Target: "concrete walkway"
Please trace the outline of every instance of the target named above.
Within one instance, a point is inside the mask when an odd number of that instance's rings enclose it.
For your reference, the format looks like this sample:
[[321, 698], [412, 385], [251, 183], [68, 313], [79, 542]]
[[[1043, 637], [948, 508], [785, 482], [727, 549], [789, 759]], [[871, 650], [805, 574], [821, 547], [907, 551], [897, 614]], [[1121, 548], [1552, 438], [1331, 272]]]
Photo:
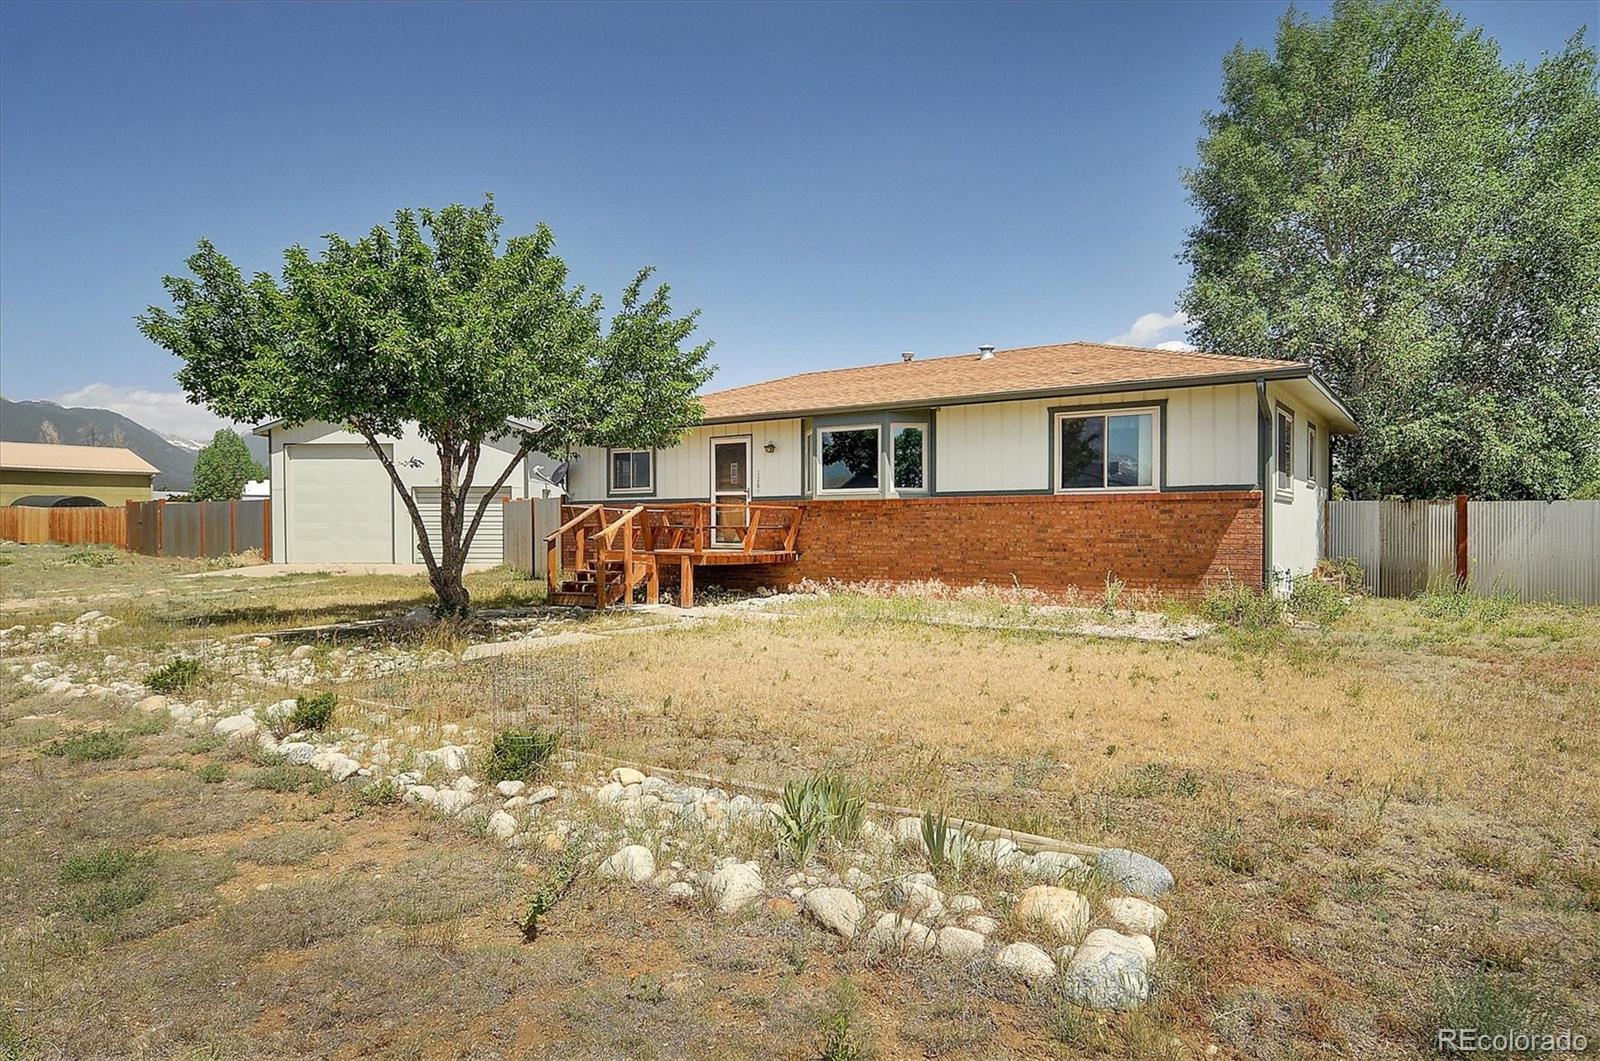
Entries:
[[[298, 574], [319, 573], [334, 575], [391, 575], [404, 576], [427, 575], [426, 565], [419, 563], [269, 563], [208, 571], [182, 576], [188, 578], [232, 577], [245, 578], [264, 578]], [[467, 563], [464, 568], [465, 574], [489, 570], [499, 565], [488, 563]]]

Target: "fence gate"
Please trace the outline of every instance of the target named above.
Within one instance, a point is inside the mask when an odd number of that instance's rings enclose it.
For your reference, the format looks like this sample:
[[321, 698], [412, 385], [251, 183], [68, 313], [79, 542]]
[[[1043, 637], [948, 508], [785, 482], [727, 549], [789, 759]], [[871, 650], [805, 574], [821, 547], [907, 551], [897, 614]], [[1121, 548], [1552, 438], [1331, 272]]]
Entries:
[[517, 499], [504, 501], [503, 544], [503, 564], [534, 578], [545, 578], [547, 562], [544, 539], [560, 526], [561, 497], [552, 498]]

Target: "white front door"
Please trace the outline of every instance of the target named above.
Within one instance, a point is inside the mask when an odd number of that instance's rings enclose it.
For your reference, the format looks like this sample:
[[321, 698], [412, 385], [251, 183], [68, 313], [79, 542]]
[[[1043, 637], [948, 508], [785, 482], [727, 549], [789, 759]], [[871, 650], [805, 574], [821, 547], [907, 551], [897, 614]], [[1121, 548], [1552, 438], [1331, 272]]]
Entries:
[[717, 546], [736, 547], [741, 543], [749, 521], [751, 440], [747, 437], [716, 439], [711, 440], [711, 455], [712, 545]]

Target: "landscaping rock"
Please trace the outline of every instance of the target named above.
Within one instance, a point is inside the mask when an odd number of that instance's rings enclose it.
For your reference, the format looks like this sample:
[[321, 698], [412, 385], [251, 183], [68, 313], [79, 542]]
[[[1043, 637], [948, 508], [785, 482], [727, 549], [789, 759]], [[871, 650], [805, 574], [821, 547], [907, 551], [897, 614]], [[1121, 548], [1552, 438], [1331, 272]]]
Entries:
[[986, 936], [970, 929], [955, 927], [946, 927], [938, 930], [936, 945], [939, 955], [947, 959], [958, 961], [966, 961], [982, 953], [986, 944]]
[[436, 765], [448, 773], [459, 774], [467, 768], [468, 754], [466, 749], [458, 745], [444, 745], [437, 749], [417, 753], [416, 758], [418, 769], [425, 769], [432, 765]]
[[1160, 908], [1142, 899], [1130, 897], [1108, 898], [1103, 904], [1108, 918], [1114, 927], [1126, 935], [1155, 938], [1167, 922], [1169, 916]]
[[901, 817], [895, 823], [893, 829], [894, 842], [899, 846], [919, 849], [923, 849], [922, 828], [922, 822], [920, 818], [910, 817]]
[[1154, 943], [1144, 936], [1127, 936], [1110, 929], [1096, 929], [1086, 937], [1068, 964], [1063, 987], [1068, 997], [1079, 1004], [1098, 1009], [1127, 1010], [1142, 1004], [1149, 996], [1148, 966], [1154, 955]]
[[974, 843], [969, 850], [969, 856], [992, 865], [1003, 867], [1020, 854], [1015, 842], [1007, 838], [999, 838]]
[[533, 805], [538, 805], [556, 799], [560, 793], [552, 786], [544, 786], [526, 795], [528, 802]]
[[1056, 964], [1049, 954], [1037, 946], [1024, 942], [1014, 942], [1001, 949], [994, 958], [995, 966], [1033, 986], [1041, 986], [1055, 979], [1057, 972]]
[[158, 694], [153, 694], [138, 701], [135, 705], [135, 709], [148, 713], [160, 713], [167, 710], [169, 702], [168, 697]]
[[290, 658], [296, 660], [302, 660], [311, 656], [315, 651], [314, 646], [308, 644], [298, 646], [291, 651]]
[[610, 772], [609, 779], [623, 786], [642, 784], [646, 779], [646, 775], [639, 770], [629, 767], [617, 767]]
[[1060, 880], [1069, 875], [1076, 876], [1084, 871], [1085, 865], [1081, 859], [1069, 853], [1050, 851], [1042, 851], [1029, 856], [1023, 861], [1021, 868], [1024, 873], [1053, 880]]
[[967, 918], [964, 923], [965, 927], [982, 935], [987, 936], [992, 935], [999, 930], [1000, 924], [998, 920], [990, 916], [984, 915], [978, 915]]
[[292, 765], [308, 765], [317, 754], [316, 746], [306, 742], [284, 742], [278, 746], [277, 751], [285, 757], [286, 762]]
[[466, 810], [474, 801], [474, 795], [469, 792], [464, 792], [453, 789], [444, 789], [436, 792], [431, 801], [435, 809], [448, 816], [455, 816]]
[[681, 904], [686, 904], [692, 901], [695, 894], [693, 886], [683, 880], [667, 885], [666, 894], [669, 900]]
[[490, 835], [503, 840], [508, 839], [515, 834], [517, 826], [515, 818], [504, 810], [497, 810], [489, 816], [487, 823], [487, 830]]
[[947, 912], [955, 916], [980, 912], [983, 908], [982, 902], [978, 897], [970, 895], [958, 895], [946, 900], [945, 907]]
[[1074, 938], [1087, 928], [1090, 917], [1090, 905], [1076, 891], [1048, 885], [1037, 885], [1024, 890], [1015, 909], [1016, 918], [1021, 924], [1042, 927], [1061, 937]]
[[423, 784], [413, 784], [406, 788], [402, 796], [403, 801], [410, 803], [417, 803], [426, 804], [431, 806], [438, 793], [435, 787]]
[[261, 729], [254, 718], [243, 714], [239, 714], [220, 719], [215, 725], [214, 732], [219, 736], [229, 740], [238, 739], [253, 739]]
[[496, 790], [502, 797], [509, 798], [518, 796], [526, 786], [526, 782], [519, 780], [504, 780], [497, 783]]
[[602, 877], [628, 880], [637, 883], [646, 883], [657, 873], [654, 855], [649, 849], [641, 845], [634, 844], [625, 846], [601, 863], [597, 874]]
[[617, 782], [613, 781], [606, 784], [596, 791], [595, 796], [596, 801], [602, 804], [609, 804], [617, 802], [622, 796], [624, 786]]
[[758, 862], [730, 862], [712, 874], [707, 886], [707, 891], [714, 899], [718, 913], [734, 914], [760, 897], [764, 889]]
[[931, 920], [939, 918], [945, 912], [944, 893], [931, 883], [919, 880], [899, 881], [895, 891], [898, 903], [910, 917]]
[[864, 938], [864, 945], [870, 954], [894, 951], [909, 953], [931, 953], [937, 948], [937, 934], [927, 926], [892, 912], [886, 912], [880, 916]]
[[866, 915], [866, 906], [855, 894], [843, 888], [829, 887], [818, 887], [806, 892], [801, 900], [802, 908], [822, 927], [846, 939], [853, 938], [861, 921]]
[[1126, 849], [1106, 849], [1095, 860], [1095, 870], [1107, 881], [1121, 888], [1130, 894], [1144, 898], [1155, 898], [1174, 887], [1174, 879], [1170, 871], [1160, 863], [1148, 857]]

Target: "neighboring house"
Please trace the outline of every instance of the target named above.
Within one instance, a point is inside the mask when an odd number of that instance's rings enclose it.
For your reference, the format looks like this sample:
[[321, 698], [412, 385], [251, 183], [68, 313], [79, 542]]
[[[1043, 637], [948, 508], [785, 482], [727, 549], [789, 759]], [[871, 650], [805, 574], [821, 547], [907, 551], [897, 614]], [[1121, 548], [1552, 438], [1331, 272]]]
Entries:
[[[257, 427], [254, 433], [268, 438], [273, 562], [290, 563], [351, 562], [376, 563], [417, 563], [422, 561], [412, 521], [380, 460], [357, 434], [338, 426], [315, 422], [290, 427], [275, 421]], [[401, 438], [379, 437], [429, 528], [429, 539], [438, 557], [440, 506], [440, 465], [434, 448], [409, 425]], [[469, 562], [501, 563], [503, 508], [491, 502], [467, 553]], [[475, 505], [520, 447], [514, 439], [503, 439], [484, 446], [469, 504]], [[503, 499], [542, 495], [543, 480], [532, 476], [537, 461], [549, 465], [549, 458], [531, 454], [499, 491]]]
[[1305, 364], [1083, 342], [953, 356], [808, 373], [705, 395], [703, 422], [674, 447], [657, 450], [585, 449], [572, 461], [566, 485], [570, 503], [664, 504], [675, 501], [719, 502], [712, 518], [743, 523], [742, 504], [765, 500], [802, 504], [796, 563], [718, 570], [744, 584], [786, 585], [802, 579], [947, 581], [1098, 591], [1110, 576], [1135, 587], [1185, 594], [1227, 579], [1258, 585], [1309, 572], [1319, 558], [1322, 504], [1330, 486], [1328, 436], [1358, 430], [1349, 410]]
[[0, 441], [0, 505], [26, 507], [86, 507], [119, 506], [129, 500], [146, 501], [152, 499], [151, 481], [160, 471], [127, 448]]
[[244, 485], [242, 495], [246, 499], [269, 498], [271, 494], [271, 486], [269, 478], [261, 480], [248, 480]]

